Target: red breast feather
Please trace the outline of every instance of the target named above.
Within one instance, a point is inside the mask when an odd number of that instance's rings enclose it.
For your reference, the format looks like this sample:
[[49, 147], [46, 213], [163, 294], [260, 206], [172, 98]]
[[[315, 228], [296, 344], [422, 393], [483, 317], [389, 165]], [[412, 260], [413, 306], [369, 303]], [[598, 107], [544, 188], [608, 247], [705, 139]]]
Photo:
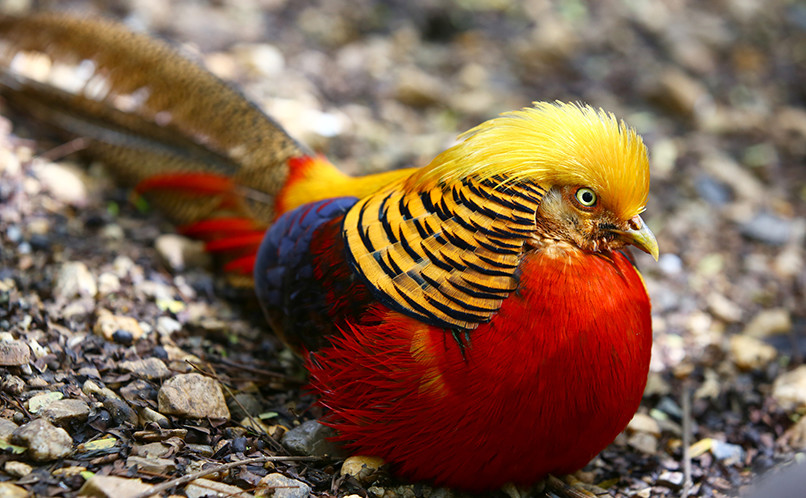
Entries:
[[575, 252], [562, 261], [539, 252], [527, 254], [521, 267], [519, 290], [511, 295], [491, 321], [474, 330], [464, 353], [448, 331], [431, 327], [376, 304], [369, 312], [383, 318], [379, 326], [349, 327], [329, 346], [307, 357], [312, 386], [321, 396], [321, 402], [331, 410], [326, 422], [336, 428], [353, 452], [384, 457], [400, 475], [413, 480], [431, 480], [438, 484], [477, 492], [495, 489], [508, 482], [527, 485], [548, 474], [577, 471], [616, 437], [637, 409], [646, 382], [651, 348], [650, 303], [640, 276], [624, 256], [617, 252], [606, 256]]

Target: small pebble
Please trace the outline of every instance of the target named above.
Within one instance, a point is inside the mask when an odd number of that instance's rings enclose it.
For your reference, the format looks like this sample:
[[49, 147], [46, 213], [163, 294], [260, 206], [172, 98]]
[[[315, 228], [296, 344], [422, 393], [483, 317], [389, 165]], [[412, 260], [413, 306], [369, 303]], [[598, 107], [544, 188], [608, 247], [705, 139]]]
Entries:
[[120, 291], [121, 287], [120, 280], [114, 273], [108, 272], [103, 272], [98, 279], [98, 291], [101, 296], [106, 296]]
[[24, 391], [25, 387], [25, 382], [19, 377], [15, 375], [8, 374], [2, 378], [2, 382], [0, 382], [0, 388], [5, 392], [12, 395], [16, 396], [20, 394]]
[[721, 294], [717, 293], [710, 293], [707, 298], [707, 303], [709, 308], [713, 315], [722, 320], [729, 323], [738, 322], [742, 319], [743, 312], [742, 308]]
[[199, 418], [224, 419], [229, 420], [230, 416], [220, 384], [215, 380], [196, 373], [176, 375], [164, 382], [158, 393], [159, 411], [164, 414], [169, 414], [189, 418]]
[[163, 261], [173, 272], [180, 272], [188, 268], [206, 268], [210, 266], [211, 259], [209, 253], [205, 252], [204, 242], [190, 239], [181, 235], [173, 234], [163, 234], [158, 237], [155, 242], [155, 248]]
[[770, 245], [778, 246], [786, 244], [791, 238], [793, 231], [793, 224], [791, 220], [784, 219], [776, 215], [765, 212], [757, 214], [750, 220], [740, 225], [740, 232], [747, 237], [763, 242]]
[[11, 435], [19, 426], [12, 421], [5, 418], [0, 417], [0, 441], [8, 441]]
[[140, 456], [129, 456], [126, 460], [126, 468], [130, 469], [135, 466], [138, 471], [149, 474], [165, 475], [175, 471], [177, 467], [176, 463], [173, 459], [167, 458], [148, 457]]
[[728, 186], [708, 175], [703, 174], [699, 176], [697, 181], [694, 183], [696, 188], [701, 197], [709, 203], [718, 206], [726, 204], [732, 200], [732, 194]]
[[772, 396], [785, 410], [795, 410], [806, 407], [806, 365], [802, 365], [794, 369], [779, 376], [773, 384]]
[[131, 317], [119, 315], [114, 315], [107, 310], [101, 309], [98, 314], [93, 330], [95, 334], [103, 337], [110, 341], [114, 339], [116, 332], [120, 338], [122, 333], [126, 333], [130, 334], [133, 341], [137, 341], [143, 336], [144, 332], [138, 321]]
[[100, 498], [129, 498], [138, 495], [151, 489], [152, 485], [144, 483], [139, 479], [135, 479], [95, 474], [82, 486], [78, 493], [79, 496], [86, 496]]
[[122, 329], [117, 329], [112, 335], [112, 339], [115, 343], [128, 346], [134, 342], [134, 338], [133, 334], [129, 331]]
[[20, 366], [28, 363], [30, 359], [31, 353], [29, 346], [24, 341], [14, 340], [7, 341], [0, 341], [0, 366]]
[[714, 439], [710, 450], [715, 459], [722, 461], [727, 464], [740, 462], [744, 454], [744, 450], [741, 446], [724, 442]]
[[0, 496], [4, 498], [26, 498], [32, 495], [26, 490], [26, 489], [9, 482], [0, 482]]
[[343, 464], [340, 473], [343, 476], [348, 475], [353, 477], [359, 482], [364, 485], [368, 485], [377, 479], [379, 470], [386, 462], [382, 459], [377, 457], [355, 456], [351, 456], [346, 459]]
[[54, 296], [59, 299], [68, 300], [78, 297], [94, 297], [97, 293], [97, 285], [94, 277], [87, 267], [83, 262], [68, 262], [63, 264], [56, 278], [53, 289]]
[[753, 317], [744, 329], [742, 334], [761, 339], [772, 335], [789, 332], [792, 328], [792, 321], [790, 313], [786, 308], [775, 308], [773, 309], [763, 310]]
[[273, 473], [267, 475], [261, 479], [257, 489], [263, 488], [270, 494], [266, 495], [276, 498], [305, 498], [309, 496], [311, 492], [311, 487], [307, 484], [298, 480], [292, 479], [278, 473]]
[[22, 231], [18, 225], [9, 225], [6, 230], [6, 237], [10, 243], [16, 244], [22, 241], [22, 237], [23, 235]]
[[733, 360], [737, 367], [743, 370], [755, 370], [763, 368], [777, 357], [777, 350], [773, 347], [754, 337], [746, 335], [734, 335], [730, 337], [730, 353]]
[[78, 399], [60, 399], [49, 404], [40, 410], [40, 415], [52, 422], [59, 425], [74, 421], [86, 421], [90, 413], [90, 407], [85, 401]]
[[43, 419], [38, 419], [21, 426], [13, 432], [10, 439], [12, 443], [27, 447], [27, 455], [34, 460], [40, 462], [52, 461], [67, 456], [72, 450], [72, 440], [69, 434], [63, 429], [55, 427], [49, 422]]
[[154, 442], [156, 443], [138, 444], [132, 446], [132, 455], [149, 458], [166, 458], [175, 450], [171, 445], [160, 442]]
[[[4, 470], [9, 474], [15, 477], [21, 478], [29, 474], [33, 471], [33, 467], [23, 462], [15, 461], [7, 461], [4, 466]], [[1, 493], [0, 496], [4, 496]]]
[[656, 437], [660, 437], [661, 434], [660, 427], [657, 421], [650, 416], [642, 413], [636, 413], [627, 426], [627, 431], [631, 433], [639, 433], [641, 432], [650, 434]]
[[51, 244], [51, 240], [47, 235], [39, 234], [33, 234], [29, 239], [29, 243], [31, 247], [34, 251], [49, 251]]
[[[188, 498], [207, 498], [211, 497], [244, 498], [251, 498], [253, 495], [244, 491], [238, 487], [207, 479], [201, 478], [190, 482], [185, 488], [184, 492]], [[287, 496], [283, 495], [275, 494], [274, 497]]]
[[30, 398], [27, 403], [28, 411], [32, 413], [38, 413], [41, 409], [54, 402], [63, 398], [65, 396], [60, 392], [54, 391], [52, 392], [46, 392], [38, 394]]
[[336, 457], [342, 454], [341, 448], [334, 442], [328, 439], [336, 435], [334, 430], [314, 420], [309, 420], [283, 434], [282, 443], [293, 454], [307, 456], [327, 456]]
[[681, 472], [677, 472], [663, 471], [658, 477], [657, 481], [657, 485], [666, 487], [675, 490], [680, 489], [683, 485], [685, 478], [684, 474]]
[[134, 426], [139, 422], [139, 418], [136, 412], [122, 399], [115, 397], [108, 397], [103, 402], [103, 406], [110, 414], [114, 420], [116, 422], [120, 424], [128, 422]]
[[65, 163], [46, 163], [37, 165], [34, 171], [44, 187], [48, 189], [53, 197], [67, 204], [78, 207], [84, 207], [87, 203], [87, 190], [82, 178], [83, 174], [77, 166]]
[[656, 408], [675, 418], [681, 419], [683, 415], [682, 411], [678, 404], [671, 398], [666, 396], [661, 399]]
[[156, 423], [160, 428], [167, 429], [171, 427], [170, 421], [167, 417], [156, 411], [148, 407], [144, 407], [138, 412], [139, 417], [140, 425], [145, 425], [149, 423]]
[[82, 466], [69, 466], [59, 468], [52, 471], [52, 475], [57, 476], [73, 477], [79, 475], [87, 470], [87, 468]]
[[173, 334], [182, 330], [182, 324], [176, 320], [168, 316], [160, 316], [157, 320], [156, 327], [156, 331], [162, 336], [170, 336]]
[[683, 263], [680, 257], [673, 253], [663, 253], [659, 258], [658, 263], [660, 270], [665, 274], [671, 276], [680, 274], [683, 269]]
[[642, 432], [638, 432], [628, 437], [627, 444], [634, 449], [649, 455], [656, 455], [658, 448], [658, 439], [650, 433]]
[[167, 367], [163, 361], [157, 358], [151, 358], [129, 361], [124, 361], [118, 364], [119, 369], [133, 373], [139, 377], [151, 380], [157, 380], [169, 377], [172, 373]]

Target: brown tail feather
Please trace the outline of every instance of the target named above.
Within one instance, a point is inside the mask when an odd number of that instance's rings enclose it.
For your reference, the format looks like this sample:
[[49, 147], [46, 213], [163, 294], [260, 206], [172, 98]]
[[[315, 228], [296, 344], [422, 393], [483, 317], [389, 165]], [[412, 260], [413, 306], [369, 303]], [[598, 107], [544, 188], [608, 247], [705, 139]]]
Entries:
[[12, 106], [73, 135], [88, 139], [90, 153], [110, 164], [113, 173], [127, 184], [136, 185], [153, 176], [182, 172], [218, 175], [231, 179], [242, 200], [236, 207], [221, 201], [220, 197], [190, 196], [159, 189], [148, 191], [150, 200], [177, 222], [187, 224], [217, 216], [238, 215], [266, 225], [275, 217], [273, 200], [288, 178], [288, 159], [308, 154], [307, 150], [290, 138], [282, 128], [235, 90], [163, 43], [131, 32], [116, 23], [97, 19], [78, 19], [56, 14], [39, 14], [24, 18], [0, 17], [0, 92]]

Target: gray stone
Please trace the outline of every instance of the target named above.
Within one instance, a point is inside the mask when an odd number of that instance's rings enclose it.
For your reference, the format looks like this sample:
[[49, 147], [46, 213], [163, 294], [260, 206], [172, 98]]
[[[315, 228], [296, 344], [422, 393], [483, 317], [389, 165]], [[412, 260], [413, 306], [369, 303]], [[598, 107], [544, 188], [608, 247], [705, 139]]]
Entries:
[[163, 361], [158, 358], [151, 357], [146, 359], [141, 359], [130, 361], [123, 361], [117, 366], [122, 370], [130, 372], [140, 377], [150, 380], [157, 380], [166, 378], [170, 376], [171, 372], [167, 367]]
[[277, 498], [305, 498], [310, 496], [311, 490], [310, 486], [303, 482], [290, 478], [278, 473], [272, 473], [262, 478], [257, 488], [264, 490], [266, 496]]
[[327, 440], [337, 434], [333, 429], [323, 425], [313, 420], [305, 422], [299, 426], [292, 429], [285, 433], [282, 438], [282, 442], [289, 450], [292, 454], [324, 457], [325, 456], [338, 457], [344, 455], [341, 448], [337, 443]]
[[190, 373], [176, 376], [164, 382], [158, 394], [159, 412], [166, 414], [170, 414], [188, 418], [230, 419], [230, 414], [225, 401], [222, 389], [219, 383], [213, 379], [196, 373]]
[[747, 237], [772, 245], [780, 246], [786, 244], [791, 238], [793, 231], [793, 224], [792, 220], [788, 220], [767, 212], [762, 212], [757, 214], [750, 220], [740, 225], [740, 232]]
[[710, 450], [715, 459], [722, 461], [727, 461], [724, 463], [737, 463], [743, 458], [744, 452], [743, 448], [741, 446], [724, 442], [714, 439]]
[[87, 419], [90, 413], [89, 405], [85, 401], [78, 399], [60, 399], [49, 404], [40, 410], [40, 415], [46, 418], [52, 422], [60, 425], [74, 420], [79, 421], [83, 421]]
[[12, 433], [10, 440], [13, 444], [28, 447], [27, 453], [33, 460], [42, 462], [55, 460], [66, 456], [72, 451], [72, 439], [65, 430], [54, 426], [49, 422], [43, 419], [37, 419], [20, 427]]
[[683, 413], [682, 410], [676, 402], [671, 398], [665, 395], [661, 400], [656, 407], [659, 410], [678, 419], [683, 417]]
[[237, 420], [249, 416], [255, 417], [260, 413], [262, 406], [259, 399], [254, 394], [246, 393], [239, 393], [228, 400], [228, 406], [233, 418]]
[[9, 341], [0, 341], [0, 366], [20, 366], [28, 363], [31, 354], [29, 346], [25, 342], [17, 340], [11, 340]]

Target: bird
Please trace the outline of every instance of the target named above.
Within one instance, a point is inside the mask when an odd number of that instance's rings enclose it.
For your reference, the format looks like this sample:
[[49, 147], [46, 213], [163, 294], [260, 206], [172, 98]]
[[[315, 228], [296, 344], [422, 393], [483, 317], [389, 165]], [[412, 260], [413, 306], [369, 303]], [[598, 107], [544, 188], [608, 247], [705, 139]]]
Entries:
[[225, 257], [224, 271], [248, 277], [271, 329], [301, 356], [309, 373], [309, 384], [325, 411], [322, 422], [336, 430], [337, 438], [351, 453], [382, 457], [399, 478], [476, 492], [492, 491], [510, 483], [526, 487], [550, 474], [566, 474], [584, 467], [624, 429], [640, 405], [649, 369], [652, 334], [650, 298], [629, 250], [636, 247], [658, 259], [658, 241], [641, 216], [650, 196], [648, 151], [639, 134], [612, 114], [582, 103], [538, 102], [488, 120], [460, 135], [456, 143], [426, 165], [353, 178], [291, 138], [280, 126], [237, 91], [163, 43], [106, 20], [70, 18], [60, 14], [37, 14], [24, 18], [0, 17], [0, 93], [9, 105], [82, 139], [88, 153], [105, 161], [112, 172], [176, 221], [183, 233], [206, 240], [208, 250]]

